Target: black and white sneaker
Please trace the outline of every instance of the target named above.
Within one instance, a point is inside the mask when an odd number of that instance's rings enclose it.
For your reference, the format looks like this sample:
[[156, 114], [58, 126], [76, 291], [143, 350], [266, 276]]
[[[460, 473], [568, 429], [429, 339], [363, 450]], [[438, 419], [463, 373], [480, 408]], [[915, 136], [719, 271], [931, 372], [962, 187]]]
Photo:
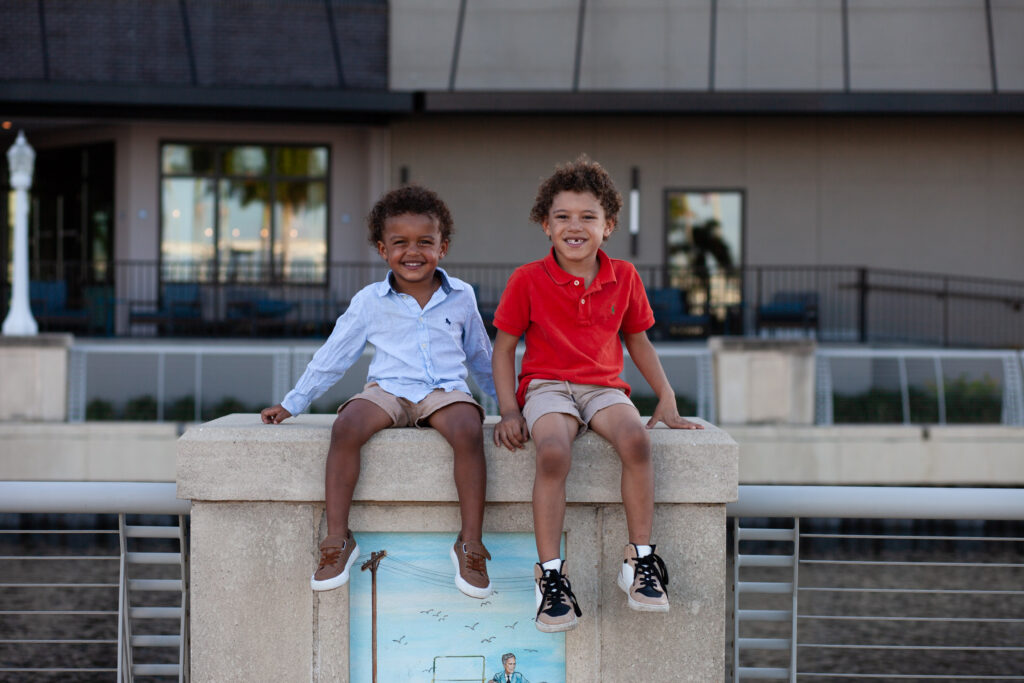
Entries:
[[669, 612], [669, 603], [665, 587], [668, 583], [668, 572], [662, 559], [654, 553], [654, 545], [651, 546], [651, 553], [644, 557], [639, 557], [635, 544], [630, 543], [625, 546], [624, 559], [616, 583], [627, 595], [629, 608], [639, 611]]
[[539, 563], [535, 565], [535, 593], [538, 609], [535, 621], [536, 628], [542, 632], [551, 633], [571, 630], [577, 626], [577, 619], [582, 613], [572, 592], [570, 583], [564, 573], [565, 565], [564, 561], [561, 570], [549, 569], [545, 570]]

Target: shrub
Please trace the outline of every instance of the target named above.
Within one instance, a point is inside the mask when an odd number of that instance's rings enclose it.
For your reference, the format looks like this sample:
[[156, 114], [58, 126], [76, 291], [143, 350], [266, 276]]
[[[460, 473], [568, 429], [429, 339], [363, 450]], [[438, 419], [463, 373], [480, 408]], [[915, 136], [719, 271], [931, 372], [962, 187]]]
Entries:
[[[650, 416], [656, 408], [658, 401], [657, 397], [652, 395], [634, 395], [630, 396], [632, 401], [642, 416]], [[681, 416], [692, 416], [696, 415], [696, 402], [685, 396], [677, 396], [676, 400], [677, 404], [677, 408]]]
[[165, 411], [165, 419], [169, 421], [190, 422], [195, 421], [195, 398], [191, 395], [181, 397], [169, 405]]
[[157, 401], [152, 395], [144, 395], [133, 398], [126, 402], [123, 417], [126, 420], [139, 421], [152, 421], [157, 419]]
[[255, 409], [251, 409], [238, 399], [233, 397], [225, 397], [212, 407], [204, 409], [203, 414], [204, 420], [209, 420], [235, 413], [259, 412], [259, 408]]
[[[1000, 423], [1002, 416], [1002, 391], [998, 382], [987, 375], [981, 379], [971, 381], [962, 375], [944, 385], [947, 423]], [[878, 424], [903, 422], [902, 396], [898, 390], [884, 390], [874, 388], [864, 393], [852, 395], [836, 394], [833, 398], [833, 418], [835, 423], [871, 423]], [[938, 393], [934, 383], [928, 383], [924, 388], [913, 386], [908, 390], [911, 423], [939, 423]]]
[[117, 419], [117, 414], [112, 402], [101, 399], [94, 399], [86, 405], [85, 420], [113, 420]]

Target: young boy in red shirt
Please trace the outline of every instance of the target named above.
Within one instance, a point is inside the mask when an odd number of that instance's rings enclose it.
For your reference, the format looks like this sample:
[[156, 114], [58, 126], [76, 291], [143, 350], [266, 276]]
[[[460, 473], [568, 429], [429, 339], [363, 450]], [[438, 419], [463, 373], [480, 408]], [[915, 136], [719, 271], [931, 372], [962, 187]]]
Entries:
[[[574, 629], [581, 614], [559, 553], [565, 513], [565, 482], [570, 468], [572, 442], [589, 427], [611, 443], [622, 462], [621, 489], [629, 537], [617, 582], [634, 610], [664, 612], [670, 608], [665, 589], [669, 575], [651, 540], [654, 508], [654, 474], [648, 430], [661, 421], [671, 428], [698, 429], [702, 427], [679, 416], [674, 393], [645, 331], [655, 323], [642, 281], [631, 262], [609, 258], [600, 248], [615, 228], [622, 200], [607, 172], [597, 163], [584, 157], [559, 168], [541, 184], [530, 216], [553, 242], [546, 258], [522, 266], [512, 273], [495, 314], [496, 335], [492, 365], [501, 418], [494, 431], [495, 444], [516, 450], [532, 437], [536, 450], [536, 472], [533, 493], [534, 526], [539, 559], [534, 571], [538, 609], [534, 625], [544, 633]], [[628, 396], [630, 388], [621, 378], [623, 341], [633, 361], [659, 399], [646, 425]], [[526, 347], [517, 390], [515, 376], [515, 346], [524, 334]]]

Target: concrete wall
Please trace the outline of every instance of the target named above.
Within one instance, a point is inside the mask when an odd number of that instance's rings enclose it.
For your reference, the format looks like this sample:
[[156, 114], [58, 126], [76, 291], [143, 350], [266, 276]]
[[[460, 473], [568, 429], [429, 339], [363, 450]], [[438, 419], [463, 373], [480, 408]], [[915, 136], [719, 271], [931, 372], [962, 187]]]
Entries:
[[74, 424], [46, 423], [0, 422], [0, 480], [23, 481], [119, 481], [172, 482], [175, 477], [175, 459], [177, 442], [183, 427], [174, 423], [129, 422], [125, 423], [95, 422]]
[[[191, 572], [192, 677], [196, 680], [348, 680], [348, 588], [317, 595], [309, 591], [307, 580], [316, 562], [316, 543], [323, 534], [323, 469], [332, 417], [306, 415], [279, 426], [261, 425], [255, 415], [235, 415], [192, 428], [178, 443], [178, 496], [193, 500]], [[656, 429], [652, 434], [656, 473], [655, 538], [672, 573], [672, 612], [653, 618], [628, 611], [614, 581], [626, 529], [619, 496], [619, 462], [607, 442], [589, 432], [575, 443], [575, 466], [567, 485], [566, 558], [573, 564], [572, 585], [585, 615], [580, 627], [566, 636], [567, 681], [629, 680], [641, 669], [650, 680], [669, 680], [685, 670], [688, 680], [721, 680], [725, 639], [725, 503], [736, 496], [736, 446], [727, 434], [710, 426], [702, 432]], [[457, 531], [459, 525], [449, 446], [433, 430], [393, 429], [380, 432], [363, 448], [363, 467], [351, 521], [353, 531]], [[531, 446], [515, 453], [491, 446], [492, 421], [485, 427], [488, 461], [488, 504], [484, 533], [533, 531], [530, 504], [534, 453]]]
[[[739, 475], [741, 484], [838, 485], [919, 485], [1024, 486], [1024, 428], [999, 426], [845, 425], [827, 427], [783, 425], [728, 425], [728, 432], [740, 445]], [[0, 480], [77, 481], [174, 481], [177, 438], [187, 425], [144, 423], [39, 424], [0, 422]]]
[[[629, 189], [631, 166], [640, 170], [640, 251], [634, 263], [662, 264], [665, 223], [665, 189], [739, 189], [745, 193], [744, 255], [748, 265], [845, 265], [1019, 279], [1024, 232], [1010, 229], [1024, 213], [1024, 195], [1018, 189], [1024, 171], [1024, 126], [1014, 118], [969, 118], [625, 117], [458, 117], [398, 121], [392, 126], [392, 182], [397, 184], [399, 168], [408, 167], [412, 179], [435, 188], [451, 205], [457, 230], [448, 260], [453, 263], [517, 263], [541, 257], [547, 249], [547, 238], [527, 219], [539, 182], [558, 164], [586, 153], [607, 167], [622, 192]], [[629, 239], [622, 227], [606, 244], [611, 256], [629, 258]], [[628, 218], [628, 204], [619, 219]]]
[[850, 425], [821, 427], [728, 426], [729, 432], [740, 444], [740, 483], [745, 484], [955, 486], [979, 486], [1010, 487], [1024, 485], [1024, 427], [950, 425], [946, 426], [870, 426]]

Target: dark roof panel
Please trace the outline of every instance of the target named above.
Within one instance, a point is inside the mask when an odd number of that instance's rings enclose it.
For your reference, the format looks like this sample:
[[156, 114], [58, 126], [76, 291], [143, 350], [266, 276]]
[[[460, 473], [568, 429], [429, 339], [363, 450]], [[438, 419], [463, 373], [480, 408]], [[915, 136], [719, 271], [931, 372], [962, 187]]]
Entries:
[[[43, 5], [45, 13], [46, 41], [50, 70], [50, 80], [68, 82], [97, 82], [185, 84], [190, 83], [190, 70], [179, 3], [174, 0], [122, 0], [111, 3], [82, 2], [78, 0], [47, 0]], [[105, 5], [111, 11], [102, 11]]]
[[388, 85], [388, 9], [385, 2], [353, 2], [349, 0], [333, 0], [332, 4], [346, 87], [361, 89], [386, 89]]
[[220, 85], [236, 86], [251, 85], [274, 85], [294, 87], [338, 87], [339, 81], [325, 2], [321, 0], [295, 0], [271, 2], [264, 0], [223, 0], [217, 3], [206, 0], [189, 0], [187, 7], [193, 42], [199, 86]]
[[88, 0], [0, 0], [0, 15], [9, 29], [0, 40], [0, 81], [139, 86], [184, 85], [211, 87], [387, 90], [388, 5], [381, 0]]
[[46, 78], [42, 34], [39, 9], [37, 3], [21, 2], [5, 2], [0, 5], [6, 27], [3, 32], [3, 37], [0, 41], [0, 80], [18, 80], [41, 79]]

